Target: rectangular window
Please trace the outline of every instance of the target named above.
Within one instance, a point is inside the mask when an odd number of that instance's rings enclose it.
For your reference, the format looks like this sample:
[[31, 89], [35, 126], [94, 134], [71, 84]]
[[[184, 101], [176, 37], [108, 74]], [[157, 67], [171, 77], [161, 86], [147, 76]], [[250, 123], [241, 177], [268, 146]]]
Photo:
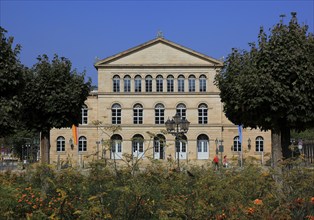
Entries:
[[155, 124], [164, 124], [164, 109], [158, 108], [156, 109], [155, 110]]
[[152, 79], [151, 78], [147, 78], [146, 81], [146, 92], [152, 92]]
[[135, 92], [141, 92], [141, 79], [135, 79]]
[[174, 82], [173, 78], [168, 78], [167, 81], [167, 92], [174, 92]]
[[261, 141], [256, 141], [256, 151], [259, 152], [263, 152], [263, 142]]
[[182, 119], [186, 119], [186, 109], [180, 108], [179, 107], [176, 111], [176, 113], [178, 113]]
[[233, 150], [239, 152], [241, 151], [241, 142], [240, 144], [239, 139], [235, 139], [234, 142]]
[[121, 124], [121, 109], [113, 109], [112, 112], [112, 124]]
[[82, 141], [79, 141], [78, 146], [78, 151], [81, 152], [86, 152], [87, 150], [87, 144], [86, 140]]
[[133, 118], [134, 124], [143, 124], [143, 109], [139, 109], [135, 108], [134, 111], [134, 120]]
[[84, 125], [88, 124], [88, 109], [86, 108], [82, 108], [81, 113], [81, 120], [80, 124]]
[[65, 141], [59, 141], [58, 139], [57, 144], [57, 150], [58, 152], [62, 152], [65, 151]]
[[159, 92], [163, 92], [163, 79], [161, 78], [157, 78], [156, 85], [156, 91]]
[[195, 92], [195, 79], [194, 78], [190, 78], [189, 81], [189, 92]]
[[201, 124], [207, 124], [208, 122], [208, 112], [206, 108], [199, 108], [198, 111], [199, 116], [198, 117], [198, 123]]
[[113, 92], [120, 92], [120, 79], [118, 78], [114, 78], [113, 81]]
[[199, 82], [200, 82], [200, 92], [206, 92], [206, 78], [201, 78]]
[[184, 79], [179, 78], [178, 81], [178, 92], [184, 92]]
[[124, 92], [130, 92], [131, 90], [131, 83], [130, 78], [126, 78], [125, 80], [124, 78]]

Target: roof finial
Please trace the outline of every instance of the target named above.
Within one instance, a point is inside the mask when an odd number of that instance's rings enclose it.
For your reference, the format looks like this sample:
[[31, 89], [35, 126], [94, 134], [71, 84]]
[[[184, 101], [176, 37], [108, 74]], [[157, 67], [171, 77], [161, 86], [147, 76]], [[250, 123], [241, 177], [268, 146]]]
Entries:
[[157, 38], [164, 38], [163, 33], [163, 32], [159, 30], [157, 33]]

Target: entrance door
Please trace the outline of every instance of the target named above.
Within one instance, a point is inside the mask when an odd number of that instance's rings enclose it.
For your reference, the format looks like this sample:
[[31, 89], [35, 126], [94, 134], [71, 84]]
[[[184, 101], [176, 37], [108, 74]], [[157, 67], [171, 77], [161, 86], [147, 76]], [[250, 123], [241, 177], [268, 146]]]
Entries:
[[197, 137], [197, 159], [208, 159], [209, 157], [209, 137], [207, 135], [203, 134], [202, 134]]
[[187, 157], [187, 153], [186, 155], [187, 149], [187, 141], [183, 139], [176, 141], [176, 160], [178, 156], [178, 151], [179, 153], [179, 158], [180, 160], [182, 159], [186, 159]]
[[162, 135], [158, 134], [154, 139], [154, 159], [165, 159], [165, 153], [164, 149], [165, 143], [165, 137]]
[[121, 159], [122, 157], [122, 146], [121, 141], [117, 140], [114, 140], [112, 144], [111, 158], [114, 159]]

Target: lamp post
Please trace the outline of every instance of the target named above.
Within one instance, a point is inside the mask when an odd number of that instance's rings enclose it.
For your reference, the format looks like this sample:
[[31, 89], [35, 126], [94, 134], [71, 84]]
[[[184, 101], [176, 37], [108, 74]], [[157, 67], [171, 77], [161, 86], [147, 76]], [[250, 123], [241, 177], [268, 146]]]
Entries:
[[179, 136], [183, 135], [183, 134], [187, 133], [189, 128], [190, 122], [186, 119], [181, 118], [179, 114], [177, 112], [176, 114], [171, 121], [169, 118], [165, 123], [166, 128], [168, 133], [173, 134], [171, 135], [175, 136], [175, 148], [177, 152], [177, 163], [178, 169], [180, 169], [179, 158]]
[[100, 141], [96, 141], [97, 149], [97, 161], [99, 158], [99, 145], [101, 142]]
[[104, 146], [105, 142], [104, 139], [101, 139], [101, 145], [102, 151], [100, 152], [102, 152], [101, 156], [102, 154], [101, 159], [103, 159], [105, 158], [105, 151]]
[[224, 147], [222, 143], [223, 143], [223, 140], [219, 139], [219, 141], [216, 137], [215, 141], [216, 147], [216, 154], [217, 156], [220, 151], [220, 155], [221, 165], [222, 163], [222, 155], [224, 151]]

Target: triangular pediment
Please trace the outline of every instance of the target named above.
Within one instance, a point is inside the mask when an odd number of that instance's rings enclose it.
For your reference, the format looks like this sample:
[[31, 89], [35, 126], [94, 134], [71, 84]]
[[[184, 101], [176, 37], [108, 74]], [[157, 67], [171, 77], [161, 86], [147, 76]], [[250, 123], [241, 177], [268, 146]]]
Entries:
[[218, 66], [222, 66], [222, 62], [220, 61], [187, 48], [180, 45], [174, 43], [163, 38], [157, 38], [148, 42], [115, 55], [104, 59], [97, 62], [95, 65], [96, 68], [105, 67], [142, 66]]

